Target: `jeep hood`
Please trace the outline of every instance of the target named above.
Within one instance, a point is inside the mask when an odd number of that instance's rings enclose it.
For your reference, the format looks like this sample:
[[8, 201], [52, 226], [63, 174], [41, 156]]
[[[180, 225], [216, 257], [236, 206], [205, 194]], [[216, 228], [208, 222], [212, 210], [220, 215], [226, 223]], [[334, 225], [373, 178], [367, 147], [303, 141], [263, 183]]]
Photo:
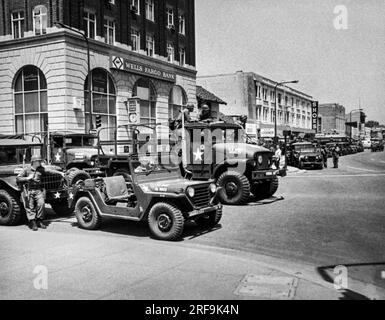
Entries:
[[140, 186], [144, 189], [148, 188], [150, 190], [148, 191], [170, 192], [175, 192], [181, 189], [185, 190], [189, 187], [193, 187], [199, 185], [203, 185], [207, 184], [208, 187], [211, 182], [212, 181], [193, 181], [187, 180], [183, 178], [177, 178], [179, 179], [175, 179], [164, 181], [156, 181], [140, 183]]

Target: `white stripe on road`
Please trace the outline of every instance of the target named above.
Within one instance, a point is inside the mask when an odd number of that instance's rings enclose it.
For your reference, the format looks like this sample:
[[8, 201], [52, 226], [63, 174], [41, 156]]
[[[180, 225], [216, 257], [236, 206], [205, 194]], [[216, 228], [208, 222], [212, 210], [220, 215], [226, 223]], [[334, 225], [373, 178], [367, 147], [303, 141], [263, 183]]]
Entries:
[[335, 175], [293, 175], [289, 175], [284, 178], [321, 178], [346, 177], [374, 177], [385, 176], [385, 174], [383, 171], [382, 173], [372, 174], [373, 173], [363, 174], [349, 174], [343, 175], [345, 174]]
[[361, 171], [376, 172], [377, 172], [379, 171], [367, 169], [358, 168], [349, 166], [346, 167], [348, 168]]

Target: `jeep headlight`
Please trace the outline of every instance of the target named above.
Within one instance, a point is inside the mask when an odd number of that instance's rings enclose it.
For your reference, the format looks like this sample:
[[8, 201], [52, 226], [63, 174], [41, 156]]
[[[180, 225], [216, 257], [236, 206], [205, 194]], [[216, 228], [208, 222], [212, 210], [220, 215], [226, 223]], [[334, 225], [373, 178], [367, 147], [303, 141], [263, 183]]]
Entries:
[[217, 189], [217, 187], [215, 183], [211, 183], [209, 187], [209, 188], [212, 194], [213, 192], [213, 194], [216, 193]]
[[258, 162], [261, 166], [263, 163], [263, 156], [261, 155], [259, 155], [257, 161], [258, 159]]
[[188, 187], [187, 190], [186, 190], [189, 197], [192, 198], [195, 196], [195, 189], [191, 187]]

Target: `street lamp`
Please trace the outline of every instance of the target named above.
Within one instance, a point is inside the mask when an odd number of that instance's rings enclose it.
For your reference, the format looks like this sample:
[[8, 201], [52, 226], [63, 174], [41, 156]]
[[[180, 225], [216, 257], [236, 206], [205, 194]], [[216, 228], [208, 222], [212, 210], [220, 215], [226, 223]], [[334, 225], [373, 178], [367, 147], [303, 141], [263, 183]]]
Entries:
[[[85, 110], [85, 114], [87, 109], [89, 110], [89, 130], [93, 129], [92, 115], [91, 98], [92, 100], [91, 87], [91, 76], [90, 55], [90, 49], [88, 37], [82, 32], [60, 22], [55, 22], [55, 25], [59, 28], [63, 28], [69, 30], [82, 36], [84, 39], [86, 43], [87, 49], [87, 75], [88, 81], [87, 86], [88, 94], [88, 98], [86, 101], [87, 104]], [[85, 132], [87, 135], [87, 127], [85, 124]]]
[[357, 111], [361, 112], [364, 110], [361, 108], [357, 108], [359, 109], [353, 109], [350, 113], [350, 141], [352, 138], [352, 113]]
[[277, 131], [277, 107], [278, 103], [277, 90], [278, 87], [287, 84], [296, 84], [300, 82], [298, 80], [294, 80], [292, 81], [283, 81], [279, 83], [276, 84], [274, 88], [275, 100], [275, 113], [274, 130], [274, 138], [276, 144], [278, 140]]

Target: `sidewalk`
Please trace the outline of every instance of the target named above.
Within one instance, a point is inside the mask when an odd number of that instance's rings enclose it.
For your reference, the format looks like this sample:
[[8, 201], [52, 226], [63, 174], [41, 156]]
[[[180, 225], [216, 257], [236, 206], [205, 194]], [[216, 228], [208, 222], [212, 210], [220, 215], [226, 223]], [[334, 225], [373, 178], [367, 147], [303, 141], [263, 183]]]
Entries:
[[[81, 231], [57, 232], [52, 224], [47, 231], [30, 232], [25, 226], [13, 227], [0, 227], [0, 299], [140, 299], [144, 300], [163, 299], [211, 300], [278, 299], [345, 299], [351, 297], [345, 292], [340, 292], [334, 289], [333, 285], [324, 281], [309, 267], [301, 265], [289, 265], [284, 261], [276, 261], [272, 258], [237, 252], [231, 250], [210, 248], [202, 246], [191, 246], [183, 242], [178, 243], [162, 242], [146, 238], [130, 238], [123, 236], [112, 236], [107, 233]], [[48, 289], [37, 290], [34, 286], [34, 279], [40, 274], [45, 267], [48, 273]], [[374, 296], [370, 298], [384, 298], [385, 296]]]

